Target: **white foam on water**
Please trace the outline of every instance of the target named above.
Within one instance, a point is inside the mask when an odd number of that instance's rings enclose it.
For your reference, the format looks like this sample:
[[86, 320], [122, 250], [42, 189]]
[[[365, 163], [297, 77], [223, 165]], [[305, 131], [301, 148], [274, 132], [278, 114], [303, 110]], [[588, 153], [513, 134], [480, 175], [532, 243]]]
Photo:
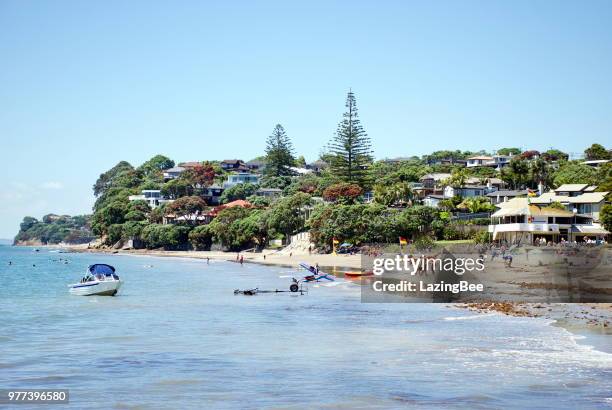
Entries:
[[464, 320], [473, 320], [480, 319], [493, 316], [498, 316], [498, 314], [496, 313], [488, 313], [486, 314], [477, 314], [466, 316], [445, 317], [441, 319], [444, 320], [449, 321]]

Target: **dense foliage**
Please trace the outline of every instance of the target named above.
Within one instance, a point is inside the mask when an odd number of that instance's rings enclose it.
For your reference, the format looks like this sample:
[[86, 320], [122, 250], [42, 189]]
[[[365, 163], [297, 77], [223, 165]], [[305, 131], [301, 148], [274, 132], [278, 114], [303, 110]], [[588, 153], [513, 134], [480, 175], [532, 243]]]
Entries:
[[66, 243], [73, 244], [86, 243], [92, 240], [94, 236], [90, 228], [90, 216], [75, 216], [48, 214], [43, 217], [40, 221], [34, 217], [26, 216], [20, 225], [20, 230], [15, 238], [15, 242], [30, 241], [39, 241], [43, 244], [51, 244]]

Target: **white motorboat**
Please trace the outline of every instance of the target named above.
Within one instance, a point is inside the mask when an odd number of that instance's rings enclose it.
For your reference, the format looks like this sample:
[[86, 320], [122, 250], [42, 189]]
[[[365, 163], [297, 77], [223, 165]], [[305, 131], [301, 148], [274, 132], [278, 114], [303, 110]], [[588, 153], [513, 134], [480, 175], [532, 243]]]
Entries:
[[115, 272], [115, 268], [113, 266], [105, 264], [95, 264], [89, 266], [87, 273], [81, 280], [79, 283], [69, 285], [69, 292], [74, 295], [89, 296], [95, 295], [104, 296], [113, 296], [117, 293], [123, 283]]

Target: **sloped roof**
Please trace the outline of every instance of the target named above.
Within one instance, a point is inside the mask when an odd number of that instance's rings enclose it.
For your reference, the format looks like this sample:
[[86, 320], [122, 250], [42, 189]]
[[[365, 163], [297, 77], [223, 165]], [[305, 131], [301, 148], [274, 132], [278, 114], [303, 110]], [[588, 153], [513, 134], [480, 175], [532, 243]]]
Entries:
[[493, 157], [487, 156], [475, 156], [473, 157], [469, 157], [468, 160], [493, 160]]
[[560, 196], [555, 194], [555, 192], [548, 192], [543, 194], [538, 197], [531, 198], [531, 203], [538, 204], [546, 204], [554, 202], [567, 203], [598, 203], [603, 201], [608, 193], [609, 192], [586, 192], [577, 196], [572, 197], [568, 196]]
[[488, 197], [495, 197], [499, 196], [504, 197], [515, 197], [529, 194], [527, 190], [497, 190], [499, 191], [494, 191], [485, 195]]
[[176, 172], [181, 172], [185, 171], [185, 168], [181, 166], [177, 166], [164, 170], [164, 172], [169, 172], [167, 173]]
[[587, 185], [589, 184], [564, 184], [553, 190], [556, 192], [578, 192], [582, 191], [589, 186]]
[[531, 204], [529, 198], [514, 198], [506, 202], [498, 204], [499, 209], [491, 217], [517, 216], [544, 216], [567, 217], [573, 217], [574, 215], [572, 212], [555, 208], [545, 207], [540, 208], [539, 206]]
[[451, 173], [431, 173], [423, 175], [420, 179], [421, 181], [429, 179], [434, 179], [432, 180], [438, 181], [446, 179], [451, 177]]

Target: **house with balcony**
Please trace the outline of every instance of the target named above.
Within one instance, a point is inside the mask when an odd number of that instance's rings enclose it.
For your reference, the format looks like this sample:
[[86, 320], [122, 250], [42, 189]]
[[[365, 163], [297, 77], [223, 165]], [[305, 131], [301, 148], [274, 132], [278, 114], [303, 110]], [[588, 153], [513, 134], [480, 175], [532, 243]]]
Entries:
[[161, 205], [173, 202], [173, 200], [163, 197], [160, 190], [142, 190], [140, 195], [132, 195], [128, 197], [128, 200], [131, 201], [143, 200], [148, 204], [150, 208], [154, 209]]
[[418, 183], [412, 183], [411, 186], [413, 190], [414, 190], [418, 197], [424, 198], [428, 195], [432, 194], [436, 194], [443, 195], [444, 185], [441, 183], [451, 177], [451, 173], [430, 173], [424, 175], [420, 178]]
[[260, 175], [256, 174], [252, 174], [247, 172], [241, 172], [228, 175], [227, 179], [224, 183], [222, 187], [226, 189], [239, 184], [245, 183], [254, 184], [258, 184], [260, 179]]
[[495, 190], [497, 191], [490, 192], [486, 194], [492, 204], [495, 205], [508, 201], [514, 198], [520, 198], [527, 197], [530, 191], [526, 190]]
[[163, 175], [164, 181], [168, 181], [174, 179], [179, 178], [183, 172], [185, 172], [186, 168], [181, 166], [177, 166], [165, 170], [163, 171]]
[[488, 167], [495, 168], [500, 171], [501, 169], [509, 164], [512, 157], [511, 155], [503, 155], [495, 154], [497, 155], [489, 156], [481, 155], [468, 158], [466, 167], [470, 168], [479, 167]]
[[465, 167], [467, 164], [467, 160], [463, 159], [447, 158], [429, 158], [426, 160], [426, 164], [430, 166], [438, 165], [439, 166], [443, 165], [448, 166], [452, 166]]
[[281, 197], [283, 190], [278, 188], [259, 188], [255, 193], [255, 195], [263, 197], [272, 199]]
[[476, 185], [452, 186], [449, 185], [444, 188], [443, 195], [446, 198], [451, 198], [455, 196], [459, 196], [463, 198], [477, 197], [484, 196], [496, 189], [497, 188], [492, 188], [486, 185]]
[[250, 169], [242, 160], [238, 159], [227, 159], [220, 162], [220, 165], [223, 170], [237, 172], [246, 172], [250, 171]]
[[493, 240], [511, 244], [534, 244], [538, 240], [543, 237], [549, 242], [559, 243], [563, 240], [571, 242], [582, 242], [588, 239], [604, 239], [609, 233], [600, 225], [593, 222], [593, 218], [587, 215], [582, 215], [547, 205], [537, 205], [532, 203], [533, 198], [514, 198], [506, 202], [502, 202], [497, 205], [500, 209], [491, 216], [491, 224], [488, 228]]
[[595, 222], [599, 221], [599, 214], [602, 208], [605, 204], [605, 199], [609, 192], [596, 192], [597, 186], [593, 186], [586, 184], [564, 184], [553, 190], [531, 199], [531, 203], [541, 206], [549, 205], [554, 202], [560, 203], [569, 211], [579, 215], [584, 215], [592, 218]]
[[212, 185], [202, 189], [201, 197], [204, 199], [207, 204], [212, 205], [220, 205], [220, 198], [224, 190], [223, 186], [216, 185]]

